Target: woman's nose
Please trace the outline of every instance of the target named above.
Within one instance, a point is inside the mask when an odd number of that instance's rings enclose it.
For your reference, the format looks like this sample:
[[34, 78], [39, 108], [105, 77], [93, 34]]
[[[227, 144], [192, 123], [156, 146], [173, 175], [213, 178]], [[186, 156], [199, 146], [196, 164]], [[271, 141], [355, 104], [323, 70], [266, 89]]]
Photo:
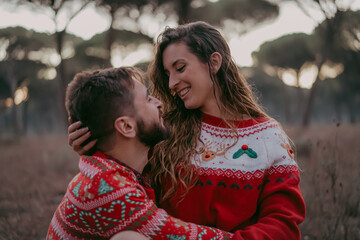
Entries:
[[179, 81], [178, 80], [176, 77], [170, 75], [169, 78], [169, 86], [170, 90], [174, 90]]

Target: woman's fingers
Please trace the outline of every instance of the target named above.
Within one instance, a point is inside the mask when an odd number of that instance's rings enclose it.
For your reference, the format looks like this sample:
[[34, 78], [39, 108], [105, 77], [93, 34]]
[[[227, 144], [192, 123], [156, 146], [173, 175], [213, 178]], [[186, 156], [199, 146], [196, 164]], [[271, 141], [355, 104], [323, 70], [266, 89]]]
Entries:
[[77, 152], [82, 148], [84, 147], [80, 146], [91, 136], [91, 134], [86, 127], [82, 129], [78, 130], [69, 135], [69, 145], [73, 147], [73, 149]]
[[75, 152], [76, 152], [80, 155], [86, 154], [96, 143], [97, 139], [93, 140], [84, 146], [81, 145], [92, 135], [87, 127], [79, 129], [82, 125], [80, 121], [73, 123], [71, 118], [70, 117], [68, 122], [72, 124], [68, 127], [68, 142]]
[[[79, 129], [73, 132], [68, 134], [69, 145], [73, 147], [75, 141], [77, 141], [76, 144], [79, 142], [78, 140], [81, 139], [83, 140], [80, 140], [80, 144], [82, 143], [91, 135], [87, 127], [85, 128]], [[84, 136], [88, 134], [88, 136], [86, 137]]]
[[74, 123], [73, 122], [70, 126], [69, 124], [68, 130], [68, 134], [69, 134], [77, 130], [81, 127], [82, 123], [79, 121]]
[[95, 140], [93, 140], [87, 144], [83, 147], [79, 146], [78, 145], [76, 150], [75, 148], [73, 149], [80, 155], [86, 155], [91, 148], [96, 144], [97, 140], [96, 138]]
[[96, 139], [92, 141], [87, 144], [83, 147], [84, 153], [83, 154], [87, 152], [93, 147], [94, 147], [97, 141], [97, 139]]

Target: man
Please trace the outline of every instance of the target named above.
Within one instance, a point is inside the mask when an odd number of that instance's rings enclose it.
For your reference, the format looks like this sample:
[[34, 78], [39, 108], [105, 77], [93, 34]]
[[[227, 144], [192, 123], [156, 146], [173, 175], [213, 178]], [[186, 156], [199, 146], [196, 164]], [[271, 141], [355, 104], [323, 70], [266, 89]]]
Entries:
[[109, 239], [117, 233], [122, 233], [132, 235], [140, 233], [147, 238], [162, 239], [208, 239], [216, 237], [220, 239], [229, 239], [233, 234], [216, 229], [184, 222], [168, 215], [164, 210], [157, 208], [154, 202], [154, 192], [142, 177], [141, 173], [148, 160], [148, 152], [151, 147], [168, 136], [170, 131], [165, 127], [161, 114], [161, 102], [148, 94], [146, 87], [141, 83], [143, 79], [139, 71], [129, 66], [92, 72], [85, 72], [77, 74], [68, 86], [66, 96], [66, 106], [68, 113], [74, 121], [80, 121], [88, 127], [94, 139], [98, 139], [92, 156], [81, 156], [79, 164], [80, 171], [69, 184], [65, 195], [54, 215], [48, 231], [47, 239]]

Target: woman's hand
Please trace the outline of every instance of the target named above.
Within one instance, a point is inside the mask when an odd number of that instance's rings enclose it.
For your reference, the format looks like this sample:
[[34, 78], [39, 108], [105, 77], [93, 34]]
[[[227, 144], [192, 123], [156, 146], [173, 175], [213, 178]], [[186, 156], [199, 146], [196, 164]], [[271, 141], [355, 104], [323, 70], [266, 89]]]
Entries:
[[92, 135], [87, 127], [81, 128], [82, 124], [80, 121], [73, 123], [72, 119], [70, 117], [69, 120], [70, 125], [68, 128], [68, 142], [75, 152], [76, 152], [80, 155], [84, 155], [85, 154], [95, 145], [97, 141], [96, 139], [90, 142], [83, 146], [81, 145]]

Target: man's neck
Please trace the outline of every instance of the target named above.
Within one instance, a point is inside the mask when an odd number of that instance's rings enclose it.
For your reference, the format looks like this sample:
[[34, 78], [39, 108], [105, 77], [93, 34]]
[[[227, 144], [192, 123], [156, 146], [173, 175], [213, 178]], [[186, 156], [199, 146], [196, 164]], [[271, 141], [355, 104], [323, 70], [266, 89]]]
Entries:
[[133, 143], [129, 142], [123, 142], [118, 144], [112, 149], [107, 151], [103, 151], [103, 153], [112, 157], [118, 160], [137, 171], [141, 173], [148, 162], [148, 155], [149, 147], [147, 147], [143, 144], [139, 142]]

